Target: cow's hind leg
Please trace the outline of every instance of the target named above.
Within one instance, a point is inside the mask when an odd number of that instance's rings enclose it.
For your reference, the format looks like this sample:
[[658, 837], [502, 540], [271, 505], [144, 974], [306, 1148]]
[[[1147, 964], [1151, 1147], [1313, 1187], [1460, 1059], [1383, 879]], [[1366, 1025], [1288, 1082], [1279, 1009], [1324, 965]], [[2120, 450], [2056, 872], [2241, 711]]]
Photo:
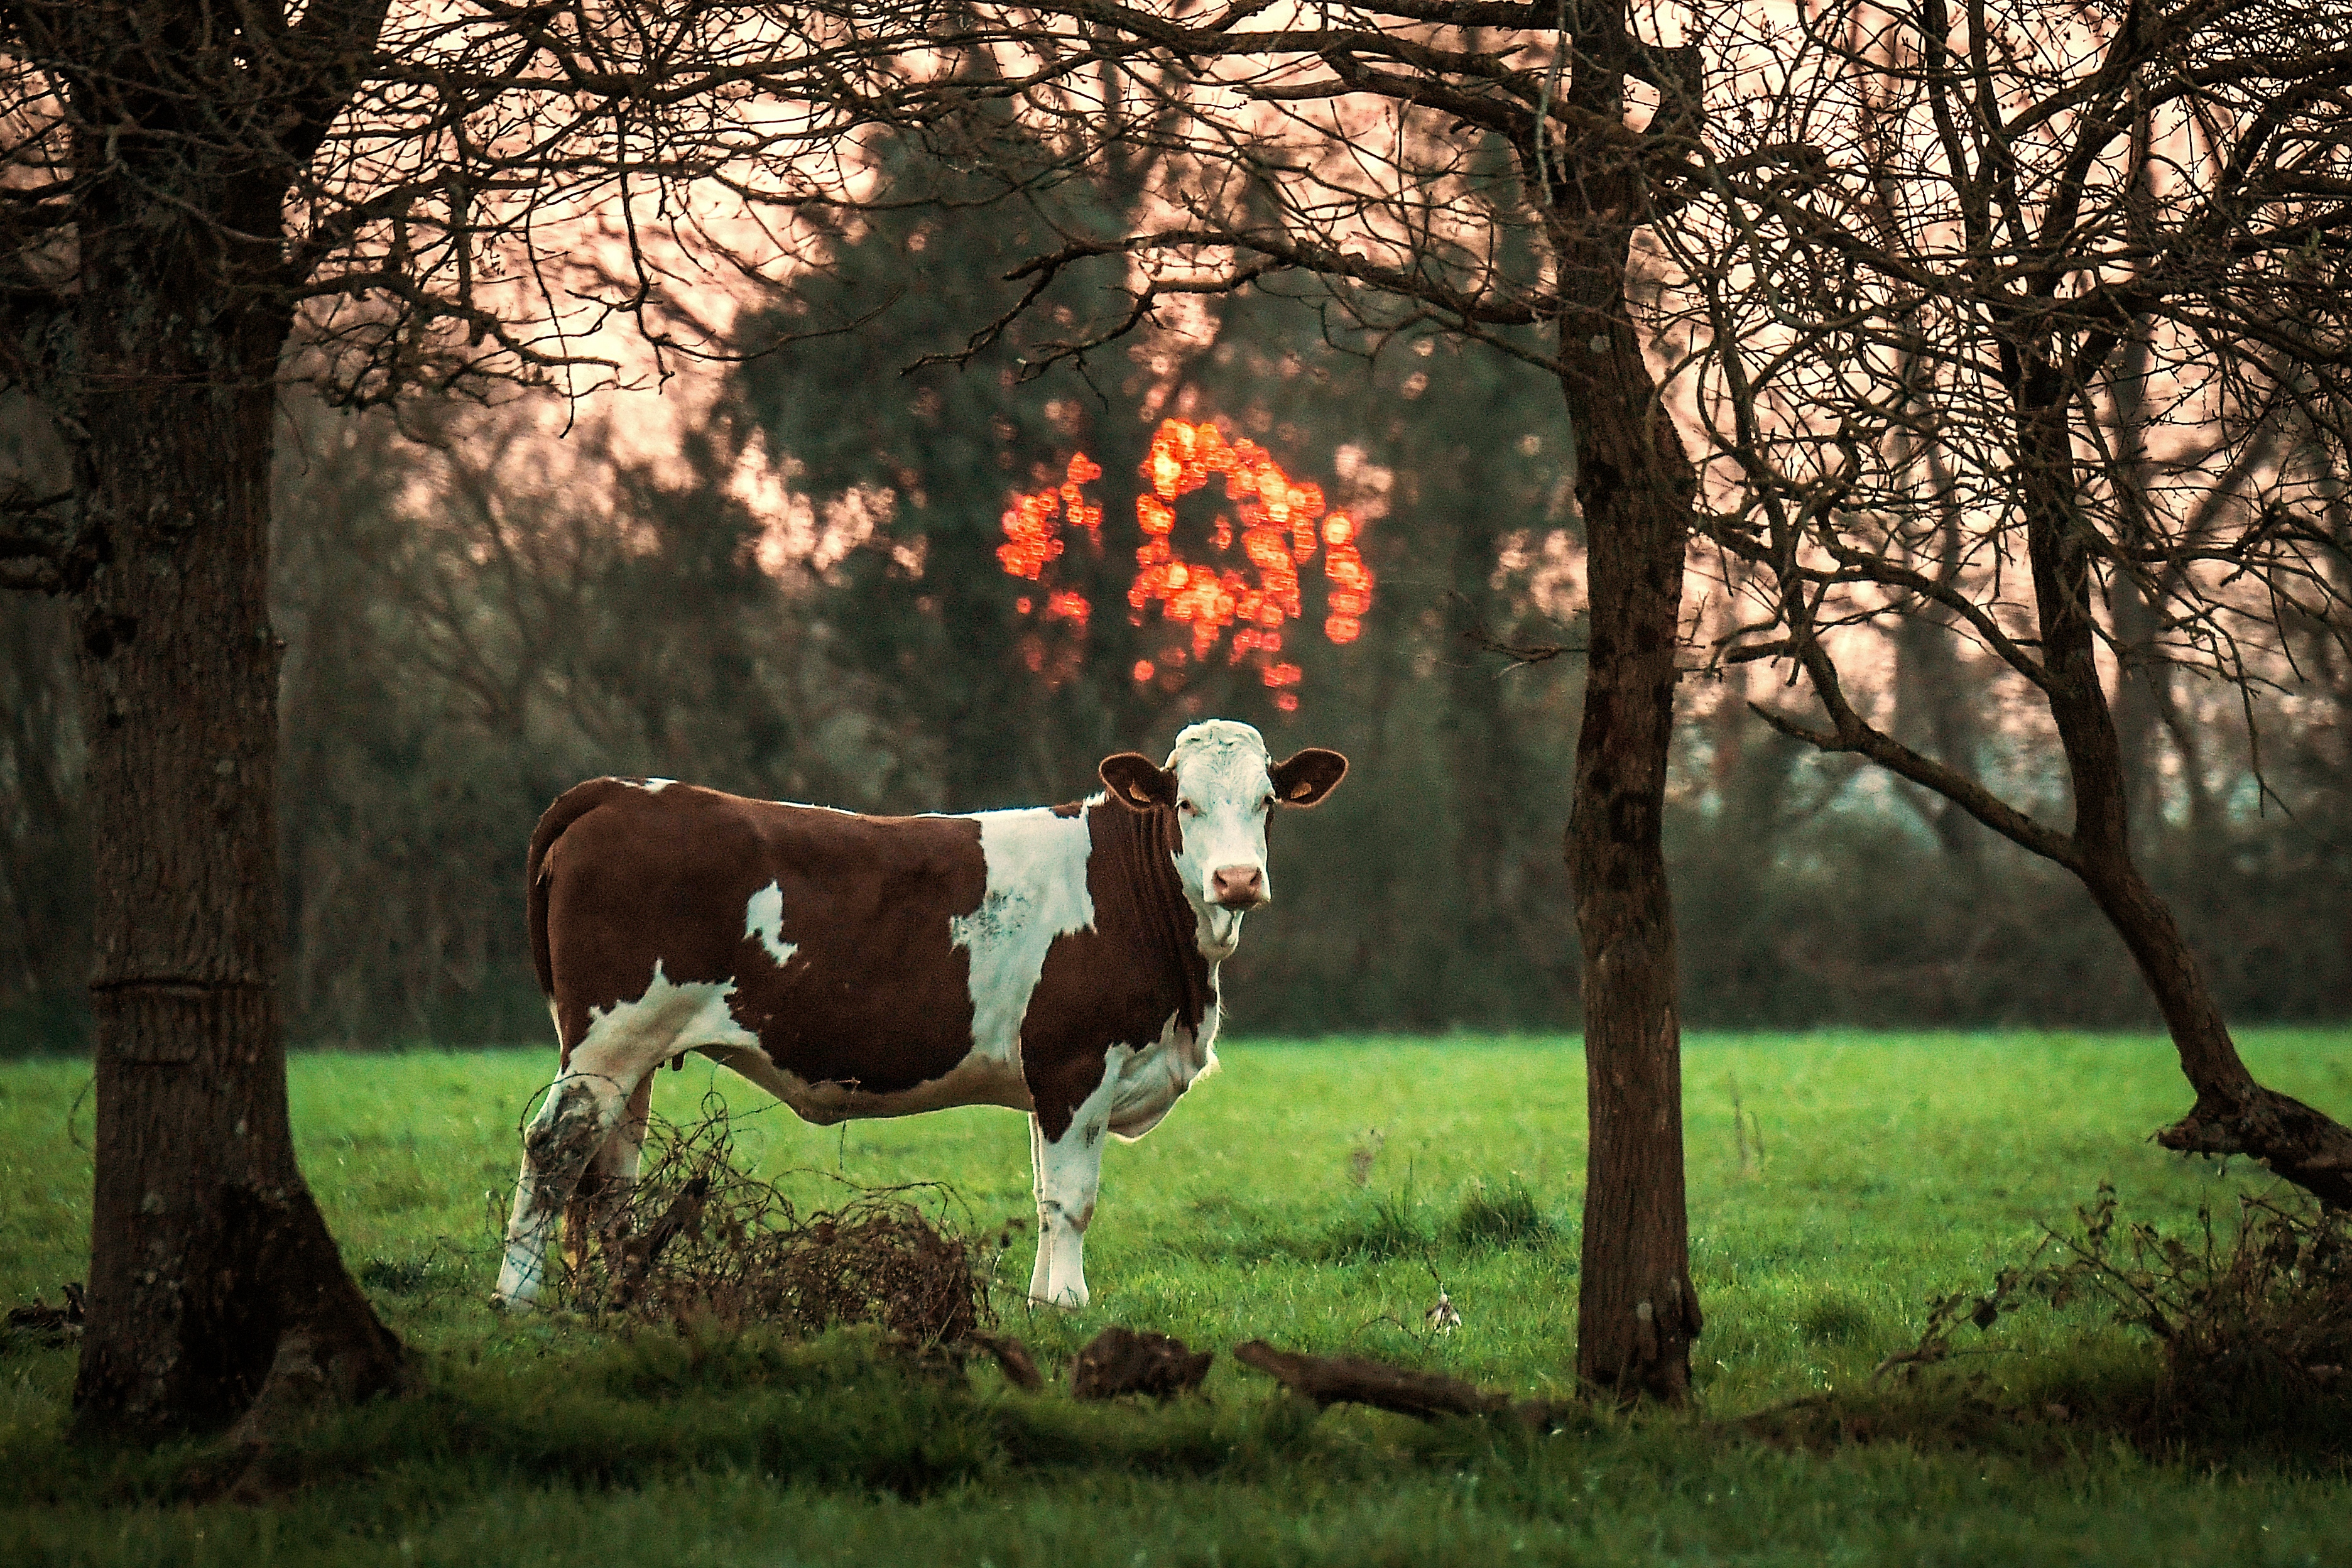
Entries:
[[493, 1305], [524, 1309], [534, 1304], [545, 1283], [550, 1237], [590, 1161], [601, 1151], [616, 1128], [635, 1082], [624, 1083], [608, 1073], [583, 1069], [576, 1059], [551, 1085], [524, 1135], [524, 1157], [507, 1231], [505, 1253]]
[[653, 1069], [679, 1051], [706, 1044], [749, 1039], [726, 1009], [732, 985], [709, 984], [671, 984], [656, 967], [653, 984], [640, 1001], [620, 1005], [600, 1017], [576, 1047], [524, 1135], [524, 1160], [507, 1234], [506, 1250], [493, 1304], [520, 1308], [531, 1306], [544, 1286], [548, 1242], [584, 1170], [614, 1136], [636, 1089]]
[[616, 1230], [625, 1217], [628, 1198], [639, 1174], [643, 1147], [648, 1127], [654, 1073], [648, 1070], [629, 1097], [619, 1122], [584, 1170], [564, 1211], [563, 1249], [567, 1263], [576, 1271], [586, 1262], [592, 1246], [609, 1252], [619, 1239]]

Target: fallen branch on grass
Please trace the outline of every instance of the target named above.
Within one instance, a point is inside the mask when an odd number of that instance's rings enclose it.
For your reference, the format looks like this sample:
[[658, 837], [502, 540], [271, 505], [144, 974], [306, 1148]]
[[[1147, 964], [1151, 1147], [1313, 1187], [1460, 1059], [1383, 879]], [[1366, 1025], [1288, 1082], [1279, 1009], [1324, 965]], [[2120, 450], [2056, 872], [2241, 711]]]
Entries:
[[1402, 1368], [1360, 1357], [1325, 1357], [1282, 1352], [1260, 1340], [1235, 1346], [1233, 1353], [1237, 1360], [1276, 1379], [1286, 1387], [1321, 1405], [1355, 1402], [1426, 1420], [1445, 1416], [1502, 1416], [1532, 1429], [1553, 1426], [1570, 1407], [1566, 1403], [1539, 1399], [1515, 1401], [1508, 1396], [1441, 1373]]
[[1044, 1388], [1045, 1380], [1025, 1343], [1016, 1337], [976, 1331], [967, 1336], [969, 1343], [992, 1356], [1010, 1382], [1026, 1391], [1034, 1392]]

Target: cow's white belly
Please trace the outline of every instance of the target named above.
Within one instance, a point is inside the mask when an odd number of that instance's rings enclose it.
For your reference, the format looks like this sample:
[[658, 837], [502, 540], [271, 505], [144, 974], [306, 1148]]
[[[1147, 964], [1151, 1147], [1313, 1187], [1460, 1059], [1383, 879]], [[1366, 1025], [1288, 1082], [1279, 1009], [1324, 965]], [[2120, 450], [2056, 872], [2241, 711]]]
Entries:
[[1025, 1111], [1034, 1108], [1017, 1060], [1010, 1064], [976, 1048], [947, 1074], [903, 1090], [879, 1093], [836, 1082], [812, 1082], [777, 1066], [762, 1050], [723, 1047], [704, 1051], [775, 1096], [806, 1121], [825, 1127], [848, 1120], [891, 1118], [968, 1105], [996, 1105]]
[[[1018, 1059], [1007, 1062], [984, 1047], [976, 1047], [950, 1073], [903, 1090], [878, 1093], [839, 1082], [812, 1082], [780, 1067], [762, 1050], [741, 1045], [712, 1045], [701, 1051], [756, 1083], [812, 1124], [827, 1126], [849, 1120], [891, 1118], [961, 1106], [993, 1105], [1029, 1112], [1035, 1107]], [[1117, 1044], [1107, 1051], [1105, 1068], [1110, 1131], [1124, 1141], [1136, 1141], [1155, 1127], [1193, 1082], [1216, 1069], [1213, 1041], [1218, 1010], [1210, 1008], [1197, 1035], [1172, 1016], [1158, 1040], [1139, 1049]]]

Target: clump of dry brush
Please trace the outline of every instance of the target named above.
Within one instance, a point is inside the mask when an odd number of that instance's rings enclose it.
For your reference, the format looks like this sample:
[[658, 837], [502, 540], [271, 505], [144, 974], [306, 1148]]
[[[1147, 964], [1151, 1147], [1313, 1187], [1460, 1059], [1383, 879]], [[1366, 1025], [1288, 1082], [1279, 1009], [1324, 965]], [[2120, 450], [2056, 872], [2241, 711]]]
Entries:
[[2037, 1303], [2055, 1310], [2080, 1301], [2105, 1302], [2116, 1320], [2153, 1339], [2163, 1359], [2158, 1386], [2136, 1414], [2152, 1436], [2177, 1436], [2220, 1428], [2262, 1428], [2309, 1436], [2328, 1426], [2338, 1439], [2352, 1434], [2352, 1215], [2305, 1199], [2242, 1194], [2235, 1226], [2217, 1226], [2210, 1205], [2203, 1205], [2187, 1236], [2163, 1234], [2154, 1224], [2121, 1221], [2115, 1189], [2104, 1182], [2070, 1229], [2050, 1228], [2024, 1263], [2000, 1270], [1989, 1291], [1956, 1293], [1933, 1304], [1921, 1342], [1880, 1367], [1906, 1372], [1944, 1361], [1954, 1353], [1953, 1339], [1964, 1325], [1989, 1331], [2003, 1317]]
[[730, 1327], [761, 1323], [807, 1335], [839, 1324], [875, 1323], [903, 1345], [926, 1351], [986, 1340], [995, 1320], [988, 1287], [1013, 1227], [980, 1238], [951, 1189], [936, 1183], [869, 1189], [831, 1175], [845, 1194], [837, 1206], [803, 1212], [772, 1184], [751, 1174], [736, 1155], [732, 1128], [724, 1103], [710, 1096], [692, 1123], [652, 1121], [638, 1181], [567, 1215], [566, 1265], [557, 1299], [572, 1310], [667, 1323], [698, 1320]]

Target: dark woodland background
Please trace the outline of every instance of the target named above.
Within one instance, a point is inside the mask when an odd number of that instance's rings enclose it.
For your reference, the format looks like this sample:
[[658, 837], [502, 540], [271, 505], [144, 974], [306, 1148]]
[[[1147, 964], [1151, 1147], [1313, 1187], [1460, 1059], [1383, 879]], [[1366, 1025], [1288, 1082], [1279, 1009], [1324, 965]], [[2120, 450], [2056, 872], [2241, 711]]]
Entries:
[[[548, 409], [411, 406], [350, 416], [290, 399], [277, 510], [276, 626], [286, 640], [282, 819], [289, 1013], [297, 1040], [362, 1045], [535, 1041], [547, 1030], [524, 943], [520, 864], [537, 813], [570, 783], [602, 773], [673, 775], [746, 794], [897, 812], [1043, 803], [1090, 793], [1101, 755], [1164, 748], [1190, 718], [1221, 713], [1259, 724], [1278, 754], [1307, 742], [1345, 750], [1356, 769], [1331, 805], [1276, 827], [1277, 907], [1252, 922], [1226, 989], [1239, 1033], [1567, 1026], [1577, 1019], [1577, 951], [1561, 854], [1581, 671], [1573, 657], [1515, 668], [1464, 634], [1529, 645], [1574, 639], [1559, 568], [1574, 552], [1557, 386], [1498, 356], [1427, 340], [1373, 346], [1327, 328], [1309, 303], [1247, 294], [1196, 332], [1022, 384], [1016, 338], [966, 368], [900, 369], [967, 334], [1004, 302], [997, 278], [1032, 238], [1003, 215], [901, 212], [839, 237], [836, 268], [744, 323], [744, 338], [875, 316], [873, 325], [719, 370], [716, 396], [658, 461], [633, 455], [591, 407], [557, 446]], [[1690, 679], [1669, 825], [1687, 1022], [1701, 1026], [2152, 1025], [2156, 1017], [2120, 944], [2077, 883], [1907, 786], [1777, 737], [1720, 685]], [[2136, 843], [2241, 1021], [2339, 1018], [2352, 1009], [2352, 675], [2319, 639], [2305, 685], [2255, 703], [2263, 790], [2237, 696], [2163, 669], [2129, 675], [2117, 710], [2138, 775]], [[1299, 711], [1281, 714], [1245, 668], [1137, 686], [1128, 672], [1170, 639], [1125, 617], [1138, 464], [1160, 418], [1222, 416], [1355, 510], [1379, 584], [1360, 640], [1338, 648], [1299, 623], [1285, 655], [1305, 667]], [[89, 897], [68, 626], [62, 604], [18, 594], [0, 598], [0, 1052], [79, 1047]], [[2053, 741], [2020, 720], [1990, 673], [1899, 632], [1887, 640], [1892, 728], [1935, 748], [1962, 745], [2014, 793], [2066, 820]], [[1100, 462], [1105, 549], [1065, 558], [1097, 608], [1085, 638], [1020, 615], [994, 554], [1010, 494], [1056, 481], [1077, 449]], [[749, 452], [807, 500], [808, 528], [783, 538], [734, 481]], [[40, 433], [24, 413], [0, 410], [0, 435], [38, 463]], [[1179, 528], [1204, 532], [1223, 489], [1189, 499]]]

